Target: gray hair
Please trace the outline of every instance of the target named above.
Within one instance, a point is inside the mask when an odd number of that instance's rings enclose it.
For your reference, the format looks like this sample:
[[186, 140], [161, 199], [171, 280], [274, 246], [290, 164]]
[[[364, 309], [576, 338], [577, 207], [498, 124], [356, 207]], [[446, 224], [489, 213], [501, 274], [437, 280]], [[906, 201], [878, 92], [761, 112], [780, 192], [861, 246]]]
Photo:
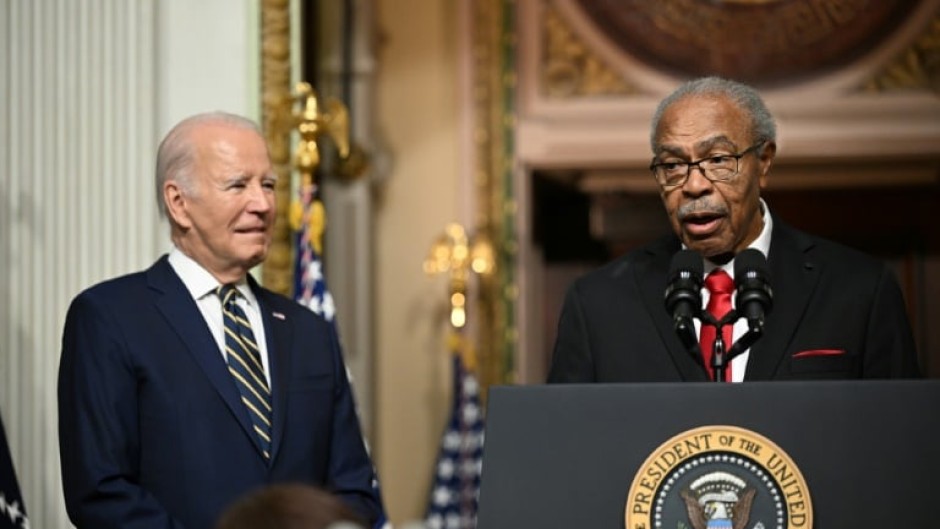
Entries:
[[671, 105], [689, 96], [704, 96], [725, 97], [744, 111], [750, 118], [750, 129], [754, 136], [752, 143], [767, 141], [776, 142], [776, 127], [774, 119], [756, 89], [747, 85], [734, 81], [718, 77], [712, 76], [695, 79], [682, 84], [678, 88], [659, 103], [654, 114], [651, 125], [650, 141], [652, 149], [656, 151], [656, 135], [662, 116]]
[[194, 145], [190, 136], [192, 131], [200, 126], [216, 124], [251, 130], [262, 134], [260, 127], [250, 119], [230, 113], [217, 111], [193, 115], [181, 121], [170, 130], [159, 145], [156, 162], [155, 181], [155, 189], [158, 208], [163, 216], [170, 217], [163, 199], [163, 186], [168, 181], [177, 181], [184, 193], [192, 195], [195, 190], [192, 172], [192, 167], [195, 160]]

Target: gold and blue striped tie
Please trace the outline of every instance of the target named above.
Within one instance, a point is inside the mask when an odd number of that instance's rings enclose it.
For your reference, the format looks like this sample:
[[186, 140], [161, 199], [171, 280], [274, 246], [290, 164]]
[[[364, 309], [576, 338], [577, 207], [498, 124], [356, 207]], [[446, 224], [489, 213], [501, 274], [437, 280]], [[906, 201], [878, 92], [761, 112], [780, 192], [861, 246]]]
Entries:
[[235, 380], [243, 402], [247, 408], [258, 441], [265, 458], [270, 458], [270, 441], [272, 412], [270, 389], [266, 380], [258, 346], [246, 315], [237, 302], [239, 291], [232, 285], [220, 285], [216, 290], [216, 294], [220, 297], [222, 305], [226, 355], [229, 371]]

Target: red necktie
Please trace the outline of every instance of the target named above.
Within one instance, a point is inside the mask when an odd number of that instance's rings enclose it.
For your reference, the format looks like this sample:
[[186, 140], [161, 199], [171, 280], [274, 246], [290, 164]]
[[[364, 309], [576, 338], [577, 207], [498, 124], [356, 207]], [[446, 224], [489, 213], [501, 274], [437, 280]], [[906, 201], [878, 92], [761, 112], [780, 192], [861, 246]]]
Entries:
[[[731, 296], [734, 290], [734, 284], [732, 279], [723, 269], [715, 269], [705, 278], [705, 285], [710, 294], [706, 309], [717, 322], [732, 309]], [[700, 344], [705, 365], [711, 379], [714, 380], [715, 376], [711, 367], [711, 362], [716, 331], [715, 326], [702, 324], [700, 336]], [[726, 352], [731, 348], [733, 325], [723, 325], [722, 334]], [[731, 381], [731, 366], [729, 362], [725, 371], [725, 381]]]

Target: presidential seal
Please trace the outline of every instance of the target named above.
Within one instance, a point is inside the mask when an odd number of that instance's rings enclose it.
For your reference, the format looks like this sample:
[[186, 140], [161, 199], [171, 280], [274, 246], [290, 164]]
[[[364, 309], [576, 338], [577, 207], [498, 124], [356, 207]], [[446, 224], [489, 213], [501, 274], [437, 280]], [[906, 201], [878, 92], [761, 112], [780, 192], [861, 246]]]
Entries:
[[683, 432], [662, 444], [646, 459], [634, 478], [627, 497], [625, 511], [625, 529], [812, 529], [812, 506], [808, 488], [800, 471], [788, 455], [773, 442], [757, 433], [735, 426], [705, 426]]

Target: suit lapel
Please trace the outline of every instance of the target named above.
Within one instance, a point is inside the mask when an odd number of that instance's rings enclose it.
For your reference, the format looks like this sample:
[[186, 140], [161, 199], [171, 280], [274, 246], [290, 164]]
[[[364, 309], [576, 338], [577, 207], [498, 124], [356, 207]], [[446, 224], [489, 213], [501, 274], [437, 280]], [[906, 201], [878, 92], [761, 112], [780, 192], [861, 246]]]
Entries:
[[269, 293], [260, 288], [253, 278], [249, 277], [249, 282], [259, 303], [259, 309], [264, 323], [267, 349], [271, 372], [273, 417], [271, 447], [271, 464], [275, 461], [284, 431], [286, 415], [290, 359], [290, 354], [292, 347], [292, 328], [288, 313], [276, 311]]
[[219, 394], [233, 415], [256, 446], [254, 435], [246, 407], [241, 401], [240, 395], [217, 344], [207, 326], [204, 317], [184, 285], [164, 256], [147, 271], [147, 280], [150, 288], [157, 291], [156, 304], [163, 316], [178, 335], [211, 384]]
[[680, 374], [682, 380], [691, 381], [707, 381], [707, 374], [700, 359], [696, 359], [690, 351], [686, 350], [676, 334], [672, 319], [664, 305], [664, 294], [668, 279], [667, 276], [672, 256], [681, 248], [676, 237], [668, 237], [648, 247], [649, 258], [637, 263], [633, 277], [637, 287], [641, 294], [646, 311], [651, 317], [663, 344]]
[[813, 245], [812, 241], [799, 232], [787, 226], [775, 218], [768, 260], [771, 273], [771, 284], [773, 291], [773, 307], [766, 319], [765, 334], [751, 347], [745, 375], [745, 380], [766, 380], [772, 378], [784, 356], [788, 346], [805, 313], [822, 272], [823, 264], [813, 260], [809, 251]]

